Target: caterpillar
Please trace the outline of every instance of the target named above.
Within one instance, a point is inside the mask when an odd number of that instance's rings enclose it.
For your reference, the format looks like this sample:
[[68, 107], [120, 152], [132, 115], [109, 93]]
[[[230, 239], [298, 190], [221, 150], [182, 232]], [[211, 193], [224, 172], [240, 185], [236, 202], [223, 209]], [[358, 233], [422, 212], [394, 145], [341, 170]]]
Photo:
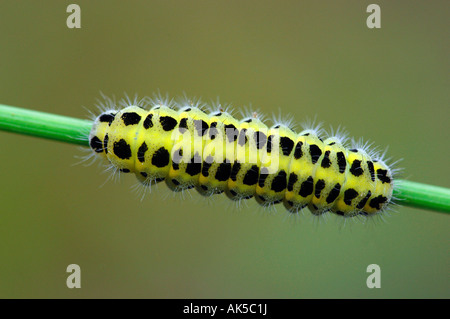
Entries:
[[282, 204], [291, 214], [307, 208], [315, 215], [331, 212], [344, 217], [362, 216], [373, 216], [387, 209], [392, 200], [394, 183], [393, 176], [394, 170], [387, 165], [383, 154], [368, 150], [368, 146], [353, 141], [351, 147], [347, 145], [348, 138], [339, 131], [326, 137], [320, 126], [309, 125], [297, 134], [290, 124], [279, 120], [268, 128], [261, 115], [255, 112], [247, 112], [242, 119], [237, 119], [228, 108], [220, 105], [210, 106], [208, 111], [200, 101], [179, 103], [163, 98], [145, 98], [141, 100], [121, 100], [119, 107], [111, 99], [107, 99], [107, 105], [95, 119], [89, 137], [89, 144], [95, 156], [107, 161], [114, 169], [124, 173], [133, 173], [145, 187], [164, 182], [174, 192], [194, 188], [204, 197], [223, 193], [234, 201], [254, 198], [263, 206]]

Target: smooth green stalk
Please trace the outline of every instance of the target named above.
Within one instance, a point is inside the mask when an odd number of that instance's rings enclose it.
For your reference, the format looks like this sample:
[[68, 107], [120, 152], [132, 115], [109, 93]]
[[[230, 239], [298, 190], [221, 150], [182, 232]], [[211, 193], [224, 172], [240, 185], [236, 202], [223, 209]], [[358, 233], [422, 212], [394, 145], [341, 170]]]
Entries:
[[84, 120], [58, 115], [3, 105], [0, 105], [0, 130], [29, 135], [81, 145], [85, 146], [89, 146], [88, 135], [92, 127], [92, 121]]
[[[19, 108], [0, 104], [0, 130], [35, 136], [55, 140], [86, 146], [89, 146], [88, 135], [92, 126], [92, 121], [79, 119], [47, 113]], [[441, 187], [404, 180], [397, 180], [394, 191], [394, 195], [398, 202], [402, 205], [442, 212], [450, 213], [450, 189]]]
[[443, 212], [450, 213], [450, 189], [442, 187], [405, 180], [397, 180], [394, 190], [394, 196], [399, 200], [399, 204], [420, 208]]

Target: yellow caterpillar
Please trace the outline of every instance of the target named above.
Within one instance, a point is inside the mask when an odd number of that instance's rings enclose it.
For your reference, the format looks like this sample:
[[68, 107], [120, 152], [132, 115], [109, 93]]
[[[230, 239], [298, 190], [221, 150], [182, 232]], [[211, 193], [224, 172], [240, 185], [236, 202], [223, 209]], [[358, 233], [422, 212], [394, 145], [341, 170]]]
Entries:
[[378, 154], [368, 154], [364, 147], [345, 147], [345, 138], [336, 135], [324, 139], [319, 128], [308, 128], [296, 134], [288, 125], [276, 123], [270, 128], [254, 113], [239, 120], [220, 107], [207, 113], [196, 103], [175, 104], [170, 102], [142, 100], [134, 103], [124, 103], [124, 108], [116, 109], [114, 102], [96, 118], [89, 137], [90, 146], [96, 155], [105, 159], [121, 172], [134, 173], [140, 182], [147, 186], [164, 181], [171, 190], [176, 191], [194, 188], [204, 196], [223, 193], [232, 200], [238, 200], [254, 198], [262, 205], [283, 203], [287, 210], [294, 213], [306, 207], [314, 214], [318, 215], [328, 211], [347, 217], [359, 215], [371, 216], [386, 209], [392, 198], [393, 186], [392, 171]]

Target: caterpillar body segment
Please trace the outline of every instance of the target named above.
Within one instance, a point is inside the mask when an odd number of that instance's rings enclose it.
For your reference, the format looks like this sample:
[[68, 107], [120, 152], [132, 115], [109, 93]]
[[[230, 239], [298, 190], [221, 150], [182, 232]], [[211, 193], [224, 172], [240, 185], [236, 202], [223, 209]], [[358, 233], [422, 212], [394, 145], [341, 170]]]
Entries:
[[364, 147], [348, 148], [343, 138], [336, 135], [324, 139], [319, 129], [309, 128], [297, 133], [287, 126], [277, 123], [270, 128], [254, 113], [239, 120], [226, 111], [220, 108], [207, 113], [196, 105], [181, 105], [176, 109], [166, 103], [154, 102], [148, 111], [139, 103], [116, 110], [105, 110], [95, 120], [89, 138], [91, 148], [96, 155], [106, 160], [115, 168], [125, 173], [134, 173], [140, 182], [147, 186], [164, 181], [171, 190], [176, 191], [194, 188], [205, 197], [223, 193], [232, 200], [255, 198], [258, 203], [264, 206], [282, 203], [288, 211], [295, 213], [306, 207], [316, 216], [329, 211], [347, 218], [358, 215], [372, 216], [386, 209], [392, 198], [393, 184], [392, 171], [379, 155], [367, 152]]
[[235, 160], [233, 164], [232, 169], [228, 183], [228, 187], [226, 194], [231, 200], [250, 199], [255, 195], [257, 185], [260, 174], [260, 169], [262, 157], [265, 150], [266, 138], [267, 126], [257, 118], [249, 117], [240, 121], [237, 134], [237, 138], [235, 142], [236, 151]]
[[[282, 203], [285, 198], [291, 162], [294, 150], [294, 143], [297, 134], [288, 127], [280, 124], [277, 124], [269, 129], [266, 144], [266, 150], [263, 162], [260, 169], [260, 174], [256, 190], [256, 201], [262, 205]], [[271, 156], [273, 151], [278, 156]]]
[[232, 169], [233, 161], [235, 157], [235, 151], [236, 141], [238, 137], [238, 132], [239, 122], [227, 112], [223, 112], [219, 110], [210, 114], [209, 127], [207, 134], [203, 155], [202, 172], [199, 177], [199, 185], [196, 189], [204, 196], [209, 196], [215, 194], [220, 194], [226, 191], [229, 192], [228, 186]]

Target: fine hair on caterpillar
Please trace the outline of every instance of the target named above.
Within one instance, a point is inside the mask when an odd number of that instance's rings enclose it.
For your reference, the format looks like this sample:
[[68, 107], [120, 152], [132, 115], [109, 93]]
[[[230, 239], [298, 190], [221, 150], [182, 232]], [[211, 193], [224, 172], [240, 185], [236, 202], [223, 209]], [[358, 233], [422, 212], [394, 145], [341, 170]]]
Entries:
[[255, 198], [260, 205], [266, 207], [282, 204], [289, 212], [296, 213], [307, 207], [315, 216], [328, 212], [345, 217], [364, 216], [373, 216], [386, 210], [392, 202], [395, 170], [386, 163], [384, 154], [372, 149], [370, 144], [352, 140], [348, 142], [347, 136], [340, 127], [327, 136], [321, 126], [311, 123], [298, 133], [294, 131], [291, 124], [278, 119], [269, 127], [259, 112], [246, 111], [240, 120], [233, 116], [229, 106], [223, 107], [217, 102], [208, 107], [199, 100], [177, 102], [167, 97], [156, 96], [155, 98], [134, 99], [126, 98], [118, 103], [107, 97], [101, 107], [101, 114], [96, 117], [88, 139], [94, 156], [104, 159], [118, 173], [134, 173], [139, 181], [147, 187], [163, 182], [174, 192], [181, 192], [194, 188], [204, 197], [224, 193], [230, 200], [239, 201]]

